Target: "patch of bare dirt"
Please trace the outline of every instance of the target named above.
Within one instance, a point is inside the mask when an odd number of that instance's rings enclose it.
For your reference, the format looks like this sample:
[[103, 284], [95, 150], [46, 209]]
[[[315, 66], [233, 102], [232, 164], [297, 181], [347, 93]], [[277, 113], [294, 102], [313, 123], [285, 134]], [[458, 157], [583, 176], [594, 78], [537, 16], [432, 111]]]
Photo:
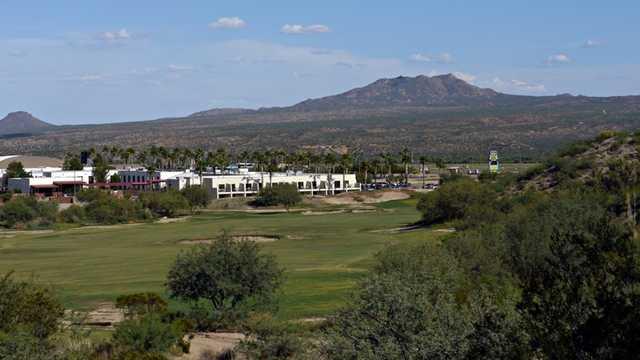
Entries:
[[176, 357], [172, 357], [173, 359], [196, 360], [200, 360], [203, 353], [208, 352], [218, 354], [236, 347], [240, 341], [241, 341], [246, 337], [240, 333], [196, 333], [189, 339], [190, 343], [190, 352], [181, 356]]
[[344, 210], [336, 210], [334, 211], [306, 211], [301, 214], [307, 216], [325, 215], [338, 214], [347, 212]]
[[114, 303], [109, 302], [99, 303], [95, 310], [89, 312], [86, 317], [84, 321], [84, 325], [111, 327], [116, 324], [124, 320], [124, 314], [122, 310], [116, 308]]
[[189, 216], [183, 216], [185, 217], [170, 218], [164, 217], [156, 221], [156, 223], [163, 224], [170, 223], [183, 222], [189, 219], [191, 217]]
[[[273, 242], [279, 240], [279, 236], [271, 235], [233, 235], [232, 239], [236, 241], [252, 241], [258, 243]], [[206, 244], [210, 244], [214, 243], [217, 239], [192, 239], [190, 240], [185, 240], [178, 242], [181, 244], [189, 245]]]
[[373, 204], [397, 200], [403, 200], [409, 198], [410, 196], [406, 191], [389, 190], [388, 191], [356, 192], [344, 193], [329, 197], [322, 198], [322, 200], [325, 204], [336, 205], [350, 205], [369, 204]]

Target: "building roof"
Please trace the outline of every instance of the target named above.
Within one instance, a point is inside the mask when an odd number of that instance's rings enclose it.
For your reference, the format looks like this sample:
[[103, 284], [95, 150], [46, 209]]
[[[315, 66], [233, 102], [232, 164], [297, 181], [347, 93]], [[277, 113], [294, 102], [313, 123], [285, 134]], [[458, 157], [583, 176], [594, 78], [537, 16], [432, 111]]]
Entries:
[[0, 169], [6, 169], [8, 165], [12, 162], [17, 161], [21, 162], [24, 168], [34, 168], [57, 167], [62, 167], [63, 163], [61, 159], [39, 156], [13, 155], [7, 156], [0, 156]]

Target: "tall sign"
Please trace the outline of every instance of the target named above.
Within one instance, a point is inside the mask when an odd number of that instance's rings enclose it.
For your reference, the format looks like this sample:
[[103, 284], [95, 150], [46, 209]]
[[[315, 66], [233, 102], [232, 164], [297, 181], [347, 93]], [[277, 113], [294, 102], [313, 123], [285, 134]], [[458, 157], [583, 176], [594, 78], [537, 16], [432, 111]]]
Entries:
[[489, 156], [489, 169], [491, 173], [497, 173], [500, 171], [500, 167], [498, 153], [496, 150], [491, 150]]

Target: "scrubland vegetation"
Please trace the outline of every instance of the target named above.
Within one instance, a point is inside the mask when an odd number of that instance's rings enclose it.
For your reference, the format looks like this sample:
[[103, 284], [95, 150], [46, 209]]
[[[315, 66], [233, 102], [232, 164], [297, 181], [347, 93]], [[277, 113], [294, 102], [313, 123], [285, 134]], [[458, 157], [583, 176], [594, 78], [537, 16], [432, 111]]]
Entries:
[[[640, 336], [640, 250], [637, 233], [640, 175], [640, 159], [636, 135], [611, 133], [566, 149], [526, 174], [497, 176], [485, 174], [477, 181], [462, 177], [448, 177], [440, 189], [407, 201], [379, 204], [375, 214], [330, 214], [323, 218], [291, 213], [264, 215], [214, 215], [234, 226], [277, 230], [287, 228], [290, 234], [312, 238], [299, 240], [285, 239], [263, 244], [236, 239], [228, 233], [178, 254], [163, 255], [176, 260], [163, 264], [166, 292], [156, 286], [156, 294], [132, 292], [118, 301], [127, 318], [104, 343], [92, 343], [81, 356], [51, 341], [56, 334], [55, 326], [43, 329], [33, 324], [57, 324], [62, 308], [52, 290], [8, 276], [0, 284], [0, 291], [23, 300], [20, 305], [0, 300], [1, 310], [12, 319], [0, 328], [0, 353], [56, 354], [64, 358], [131, 358], [161, 358], [189, 351], [189, 332], [231, 329], [248, 335], [237, 347], [222, 354], [209, 354], [212, 358], [295, 359], [635, 359]], [[290, 291], [304, 281], [310, 290], [323, 283], [308, 273], [320, 269], [356, 273], [341, 301], [325, 312], [306, 313], [324, 318], [314, 325], [304, 325], [280, 314], [280, 308], [291, 307], [305, 298]], [[53, 320], [33, 321], [31, 303], [50, 308]], [[319, 307], [329, 302], [322, 294], [337, 295], [326, 289], [318, 289], [319, 301], [304, 304]], [[214, 220], [203, 215], [188, 226], [206, 226], [201, 222]], [[34, 242], [55, 244], [56, 236], [30, 240]], [[169, 233], [152, 240], [161, 243]], [[420, 214], [407, 210], [410, 203]]]

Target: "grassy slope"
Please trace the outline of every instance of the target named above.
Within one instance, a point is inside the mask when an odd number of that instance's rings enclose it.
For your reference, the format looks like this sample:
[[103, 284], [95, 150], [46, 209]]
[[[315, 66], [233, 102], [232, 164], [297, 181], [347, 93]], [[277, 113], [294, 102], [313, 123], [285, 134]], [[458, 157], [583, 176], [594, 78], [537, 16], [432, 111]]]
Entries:
[[0, 238], [0, 273], [15, 269], [20, 275], [35, 274], [38, 280], [53, 284], [58, 290], [66, 305], [76, 308], [88, 308], [99, 301], [112, 301], [120, 294], [143, 291], [162, 292], [166, 273], [177, 253], [190, 245], [179, 244], [180, 240], [212, 238], [224, 229], [239, 234], [245, 233], [281, 235], [280, 241], [262, 244], [265, 250], [275, 254], [280, 264], [287, 268], [287, 278], [281, 301], [281, 317], [294, 318], [323, 315], [335, 309], [343, 303], [353, 285], [363, 274], [373, 254], [392, 241], [421, 241], [430, 239], [438, 235], [428, 230], [399, 234], [371, 231], [398, 227], [419, 220], [414, 199], [380, 205], [377, 213], [352, 213], [306, 216], [299, 213], [283, 214], [253, 214], [226, 212], [209, 212], [178, 223], [78, 229], [44, 234], [21, 235], [11, 238]]

